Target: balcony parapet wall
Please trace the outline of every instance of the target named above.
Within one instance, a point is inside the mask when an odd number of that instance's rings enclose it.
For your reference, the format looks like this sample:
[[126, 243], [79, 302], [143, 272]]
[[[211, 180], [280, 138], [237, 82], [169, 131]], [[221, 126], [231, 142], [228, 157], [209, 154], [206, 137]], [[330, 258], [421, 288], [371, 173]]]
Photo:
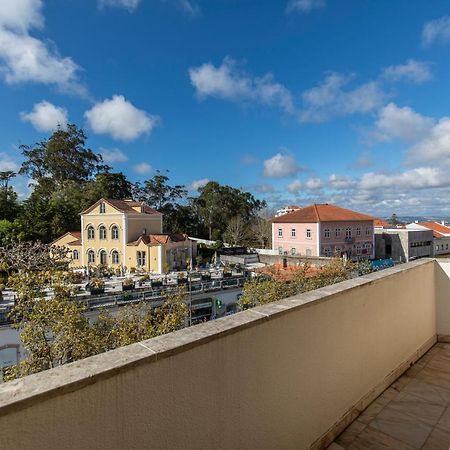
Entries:
[[[437, 334], [450, 336], [450, 319], [437, 321], [436, 311], [450, 311], [449, 280], [444, 269], [433, 259], [423, 259], [351, 280], [109, 352], [8, 383], [0, 386], [0, 432], [3, 447], [16, 449], [105, 448], [113, 449], [138, 448], [166, 449], [171, 448], [265, 449], [324, 448], [375, 398], [436, 342]], [[448, 289], [445, 294], [436, 289]]]

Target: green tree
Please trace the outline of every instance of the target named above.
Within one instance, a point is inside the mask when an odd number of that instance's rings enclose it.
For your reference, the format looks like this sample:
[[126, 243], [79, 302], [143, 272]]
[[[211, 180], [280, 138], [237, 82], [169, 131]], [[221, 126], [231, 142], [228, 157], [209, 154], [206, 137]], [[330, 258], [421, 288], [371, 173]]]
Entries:
[[89, 182], [86, 188], [86, 197], [87, 207], [99, 200], [100, 198], [117, 199], [125, 199], [132, 198], [133, 196], [132, 184], [122, 172], [116, 173], [106, 172], [108, 173], [101, 173], [97, 174], [94, 181]]
[[221, 239], [229, 222], [233, 217], [238, 216], [246, 223], [256, 216], [257, 212], [265, 206], [265, 202], [255, 199], [251, 193], [230, 186], [222, 185], [216, 182], [212, 181], [199, 189], [200, 194], [193, 202], [197, 209], [201, 220], [207, 230], [209, 239]]
[[19, 173], [30, 177], [38, 183], [45, 178], [50, 179], [55, 186], [59, 188], [67, 181], [71, 181], [83, 183], [90, 179], [98, 173], [107, 171], [109, 167], [103, 163], [102, 155], [93, 153], [90, 149], [85, 147], [86, 137], [84, 131], [73, 124], [68, 124], [66, 128], [59, 127], [48, 140], [41, 141], [33, 146], [23, 145], [20, 146], [25, 160], [22, 165]]
[[[25, 242], [16, 243], [0, 248], [0, 267], [7, 269], [9, 275], [8, 284], [17, 292], [17, 299], [10, 316], [14, 327], [19, 330], [22, 343], [26, 351], [26, 357], [18, 364], [5, 370], [5, 381], [58, 366], [125, 345], [180, 329], [185, 326], [188, 313], [188, 308], [185, 302], [186, 294], [184, 290], [174, 291], [168, 294], [160, 306], [154, 307], [147, 303], [124, 307], [115, 316], [104, 310], [95, 324], [90, 324], [85, 315], [86, 310], [84, 303], [72, 301], [70, 281], [74, 274], [67, 269], [67, 250], [59, 247], [52, 247], [46, 244]], [[51, 288], [54, 294], [49, 296], [45, 292]]]
[[144, 185], [141, 190], [140, 195], [141, 199], [145, 201], [150, 206], [163, 213], [166, 206], [177, 202], [184, 198], [187, 194], [187, 191], [183, 185], [176, 185], [172, 186], [168, 183], [169, 177], [162, 174], [159, 170], [151, 179], [144, 182]]
[[351, 278], [355, 275], [356, 265], [351, 262], [346, 262], [339, 258], [337, 258], [328, 265], [312, 271], [310, 264], [304, 264], [296, 270], [292, 280], [289, 282], [274, 278], [261, 277], [249, 280], [245, 283], [242, 295], [239, 300], [239, 304], [242, 309], [247, 309], [256, 306], [276, 301], [343, 281]]
[[16, 176], [16, 173], [12, 171], [2, 171], [0, 174], [0, 220], [6, 219], [9, 220], [14, 220], [17, 216], [20, 210], [17, 193], [13, 189], [10, 185], [11, 180]]

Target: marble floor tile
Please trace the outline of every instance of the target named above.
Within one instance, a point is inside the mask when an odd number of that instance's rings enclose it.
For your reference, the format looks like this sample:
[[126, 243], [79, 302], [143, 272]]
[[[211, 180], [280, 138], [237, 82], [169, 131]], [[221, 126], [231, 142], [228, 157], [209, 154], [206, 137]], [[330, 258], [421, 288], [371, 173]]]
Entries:
[[450, 431], [445, 428], [435, 427], [422, 448], [425, 450], [449, 450], [450, 446]]
[[411, 450], [415, 448], [403, 442], [397, 440], [377, 430], [370, 427], [366, 427], [363, 431], [347, 449], [348, 450], [377, 450], [384, 449], [407, 450]]
[[334, 441], [343, 447], [347, 448], [356, 438], [364, 429], [367, 425], [359, 420], [357, 419], [344, 430]]
[[413, 395], [419, 399], [426, 402], [444, 406], [450, 405], [450, 390], [441, 387], [436, 385], [430, 384], [422, 380], [418, 379], [413, 379], [404, 389], [402, 393], [399, 395], [398, 399], [401, 400], [403, 394], [408, 393]]

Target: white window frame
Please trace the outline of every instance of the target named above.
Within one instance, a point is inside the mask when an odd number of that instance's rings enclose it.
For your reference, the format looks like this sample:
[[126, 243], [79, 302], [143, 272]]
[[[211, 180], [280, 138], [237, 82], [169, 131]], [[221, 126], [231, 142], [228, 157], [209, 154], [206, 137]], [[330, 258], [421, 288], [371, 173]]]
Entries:
[[119, 264], [120, 262], [120, 255], [118, 251], [117, 250], [113, 250], [111, 253], [111, 258], [112, 264]]
[[357, 236], [361, 236], [361, 227], [357, 227], [356, 230], [356, 234]]
[[99, 210], [101, 214], [107, 213], [106, 212], [106, 206], [104, 202], [100, 203], [100, 205]]
[[73, 250], [72, 255], [73, 260], [79, 260], [79, 251], [77, 250]]
[[139, 267], [145, 267], [146, 263], [146, 251], [137, 251], [136, 260], [138, 268]]
[[306, 239], [312, 239], [312, 230], [308, 228], [307, 230], [306, 228], [305, 235]]
[[335, 237], [337, 238], [341, 236], [341, 228], [336, 228], [335, 231]]
[[324, 237], [326, 238], [330, 238], [331, 236], [331, 231], [328, 227], [327, 229], [324, 229]]
[[95, 263], [96, 259], [95, 251], [93, 250], [89, 250], [87, 254], [88, 258], [88, 263]]
[[294, 248], [291, 248], [291, 255], [294, 256], [298, 253], [297, 252], [296, 248], [292, 247]]
[[87, 228], [87, 239], [90, 240], [94, 240], [95, 238], [95, 228], [91, 225], [90, 224]]
[[293, 228], [291, 230], [291, 237], [296, 237], [296, 230], [297, 229]]
[[283, 230], [282, 228], [278, 228], [278, 237], [283, 237]]
[[347, 227], [345, 230], [345, 235], [346, 239], [347, 239], [352, 237], [352, 229], [351, 227]]
[[111, 239], [114, 240], [118, 240], [119, 238], [119, 229], [117, 225], [113, 225], [111, 228]]
[[107, 238], [107, 230], [106, 226], [102, 225], [99, 228], [99, 239], [102, 240], [106, 240]]

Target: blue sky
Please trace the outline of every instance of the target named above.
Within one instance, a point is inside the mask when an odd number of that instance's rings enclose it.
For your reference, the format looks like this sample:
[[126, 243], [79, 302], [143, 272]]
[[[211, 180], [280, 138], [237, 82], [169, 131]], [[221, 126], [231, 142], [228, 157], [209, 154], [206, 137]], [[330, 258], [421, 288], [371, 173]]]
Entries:
[[[16, 169], [21, 161], [18, 144], [30, 144], [49, 136], [58, 123], [73, 122], [87, 130], [89, 148], [102, 154], [115, 170], [125, 172], [131, 180], [147, 180], [156, 169], [169, 170], [173, 182], [186, 184], [193, 190], [208, 179], [248, 189], [274, 207], [289, 203], [331, 202], [373, 214], [450, 214], [450, 1], [317, 0], [1, 0], [0, 19], [0, 170]], [[22, 195], [27, 194], [27, 180], [18, 178], [15, 185]]]

